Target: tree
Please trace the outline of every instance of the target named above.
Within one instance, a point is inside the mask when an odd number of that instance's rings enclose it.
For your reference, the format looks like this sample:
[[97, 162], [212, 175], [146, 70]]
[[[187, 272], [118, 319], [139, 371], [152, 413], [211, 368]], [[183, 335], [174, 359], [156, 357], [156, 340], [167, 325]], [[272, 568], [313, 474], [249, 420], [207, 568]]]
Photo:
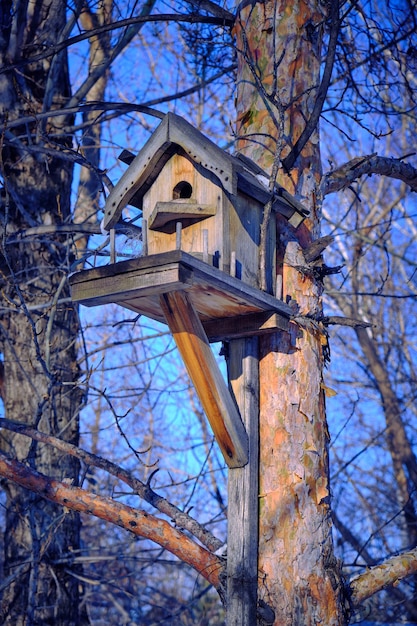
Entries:
[[[344, 609], [340, 574], [333, 550], [329, 510], [328, 437], [324, 408], [322, 370], [324, 362], [323, 333], [319, 326], [303, 324], [303, 318], [320, 311], [321, 286], [315, 277], [299, 270], [305, 264], [303, 249], [317, 238], [319, 231], [319, 206], [315, 200], [321, 173], [318, 148], [317, 122], [333, 63], [334, 45], [339, 29], [338, 6], [334, 3], [330, 24], [331, 35], [323, 82], [320, 86], [321, 37], [307, 37], [302, 26], [308, 23], [317, 29], [326, 17], [318, 4], [301, 2], [290, 7], [285, 3], [247, 8], [237, 16], [238, 50], [244, 64], [238, 80], [238, 136], [244, 152], [270, 172], [272, 186], [276, 179], [291, 192], [305, 198], [311, 217], [297, 233], [281, 224], [277, 225], [282, 249], [278, 258], [282, 280], [282, 299], [296, 301], [302, 335], [298, 340], [283, 334], [260, 339], [260, 466], [259, 571], [264, 580], [260, 591], [265, 602], [273, 608], [276, 624], [304, 623], [309, 624], [322, 622], [330, 625], [342, 623]], [[285, 38], [277, 37], [283, 30]]]
[[[73, 164], [65, 155], [71, 147], [71, 138], [65, 131], [66, 124], [71, 123], [73, 115], [41, 120], [40, 124], [33, 123], [33, 116], [62, 107], [70, 95], [66, 50], [46, 58], [38, 54], [48, 46], [55, 46], [64, 35], [65, 7], [62, 3], [45, 3], [36, 9], [29, 24], [22, 5], [12, 19], [12, 2], [2, 7], [1, 64], [3, 68], [19, 62], [23, 56], [36, 58], [17, 70], [3, 71], [1, 75], [2, 94], [1, 107], [3, 120], [1, 169], [3, 184], [1, 192], [2, 244], [1, 276], [3, 300], [1, 328], [1, 349], [4, 361], [3, 401], [7, 414], [16, 419], [23, 418], [36, 427], [57, 435], [74, 444], [78, 443], [78, 420], [83, 397], [76, 384], [79, 375], [74, 337], [78, 331], [77, 313], [70, 304], [66, 276], [72, 260], [65, 239], [57, 235], [54, 239], [38, 237], [8, 245], [9, 234], [44, 225], [57, 229], [71, 220], [70, 198]], [[77, 580], [57, 567], [52, 577], [49, 564], [79, 544], [79, 517], [71, 511], [64, 515], [61, 509], [7, 481], [3, 483], [9, 504], [6, 515], [5, 574], [9, 582], [3, 600], [1, 622], [17, 624], [59, 621], [77, 622], [78, 586]], [[35, 442], [2, 432], [1, 450], [19, 460], [25, 460], [31, 467], [77, 484], [79, 469], [79, 461], [59, 454], [51, 447], [38, 446]], [[29, 115], [31, 121], [21, 123]], [[57, 303], [66, 298], [67, 304]]]
[[[387, 420], [386, 448], [390, 457], [407, 539], [402, 556], [378, 565], [381, 555], [367, 559], [374, 568], [347, 585], [332, 543], [327, 431], [323, 369], [329, 354], [327, 325], [337, 320], [322, 313], [323, 280], [337, 270], [325, 266], [320, 255], [332, 239], [320, 239], [322, 199], [372, 174], [403, 181], [408, 188], [416, 189], [417, 170], [402, 157], [389, 159], [372, 153], [357, 154], [321, 173], [319, 120], [355, 138], [361, 131], [383, 138], [379, 124], [399, 125], [414, 112], [415, 10], [405, 2], [389, 6], [383, 15], [373, 4], [301, 1], [238, 6], [236, 17], [212, 2], [190, 3], [192, 9], [174, 6], [181, 13], [163, 16], [148, 2], [139, 15], [114, 22], [111, 15], [130, 15], [130, 8], [102, 2], [95, 13], [87, 3], [64, 7], [58, 2], [41, 2], [34, 13], [6, 5], [2, 17], [3, 206], [3, 306], [2, 328], [5, 381], [4, 403], [8, 421], [3, 419], [1, 469], [7, 494], [6, 573], [11, 574], [4, 598], [4, 619], [12, 623], [74, 623], [86, 617], [76, 615], [79, 570], [59, 570], [58, 563], [79, 545], [79, 520], [71, 511], [89, 513], [160, 544], [202, 574], [225, 599], [225, 559], [214, 554], [223, 543], [196, 520], [165, 500], [144, 481], [101, 458], [78, 448], [78, 416], [83, 402], [74, 339], [78, 331], [78, 317], [67, 296], [66, 273], [89, 255], [88, 238], [96, 229], [99, 184], [110, 184], [99, 167], [103, 122], [130, 112], [162, 114], [145, 108], [188, 95], [191, 109], [198, 98], [200, 123], [204, 125], [203, 105], [210, 97], [222, 101], [225, 91], [216, 92], [216, 84], [235, 69], [223, 50], [231, 50], [231, 40], [224, 30], [233, 26], [237, 57], [237, 149], [264, 167], [271, 193], [276, 182], [301, 198], [311, 215], [297, 232], [279, 221], [278, 294], [295, 308], [290, 332], [261, 338], [259, 350], [260, 412], [259, 623], [346, 624], [347, 612], [367, 596], [415, 572], [415, 457], [401, 402], [383, 368], [382, 338], [369, 329], [371, 305], [364, 315], [366, 274], [361, 272], [363, 243], [380, 245], [379, 237], [372, 239], [373, 226], [356, 203], [357, 216], [351, 226], [357, 241], [348, 260], [353, 299], [332, 292], [338, 316], [349, 317], [371, 380], [380, 395]], [[181, 22], [179, 31], [166, 28], [163, 35], [169, 51], [178, 49], [178, 31], [184, 48], [176, 66], [178, 91], [162, 95], [164, 66], [152, 61], [139, 105], [102, 102], [118, 57], [148, 21], [147, 41], [161, 42], [160, 23]], [[138, 508], [78, 487], [78, 462], [110, 472], [175, 524]], [[90, 39], [88, 73], [74, 94], [70, 94], [66, 51]], [[72, 169], [75, 162], [82, 162], [81, 185], [75, 210], [70, 205]], [[356, 527], [349, 532], [335, 514], [335, 525], [348, 542], [360, 549]], [[202, 79], [191, 85], [183, 68], [203, 68]], [[74, 248], [69, 244], [68, 233], [82, 235]], [[378, 249], [391, 259], [385, 237]], [[119, 415], [103, 390], [121, 432]], [[77, 127], [73, 116], [78, 111], [85, 116]], [[412, 615], [412, 597], [404, 592], [404, 598]], [[72, 136], [79, 141], [80, 151], [72, 151]], [[85, 30], [71, 38], [77, 23]], [[269, 220], [271, 206], [266, 204], [264, 220]], [[259, 282], [264, 287], [263, 266], [261, 262]], [[401, 362], [413, 364], [413, 352]]]

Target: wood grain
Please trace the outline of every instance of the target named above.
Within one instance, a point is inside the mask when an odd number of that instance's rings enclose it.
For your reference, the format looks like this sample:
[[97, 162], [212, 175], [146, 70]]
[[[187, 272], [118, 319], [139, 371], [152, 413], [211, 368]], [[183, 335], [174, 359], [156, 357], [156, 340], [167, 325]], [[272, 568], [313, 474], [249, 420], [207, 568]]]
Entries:
[[[246, 336], [264, 330], [268, 332], [274, 322], [279, 329], [287, 330], [292, 310], [285, 303], [202, 261], [182, 251], [174, 251], [131, 260], [75, 273], [69, 279], [73, 300], [89, 307], [113, 302], [159, 321], [164, 321], [164, 316], [160, 303], [160, 296], [164, 293], [177, 290], [186, 290], [200, 318], [203, 323], [224, 318], [235, 318], [236, 323], [224, 321], [213, 327], [209, 334], [217, 339], [221, 338], [218, 333], [223, 326], [225, 330], [224, 337], [233, 336], [233, 327], [243, 329], [238, 336]], [[277, 314], [274, 320], [265, 318], [251, 319], [245, 316], [265, 312]]]
[[249, 339], [232, 341], [229, 345], [228, 373], [231, 386], [248, 434], [249, 450], [249, 461], [246, 466], [230, 470], [228, 476], [228, 528], [227, 551], [227, 626], [254, 626], [257, 622], [257, 588], [258, 570], [257, 566], [258, 526], [258, 456], [259, 434], [259, 384], [258, 339], [254, 337]]
[[182, 290], [161, 295], [161, 306], [167, 322], [211, 426], [216, 440], [229, 467], [240, 467], [246, 464], [248, 460], [248, 444], [247, 435], [238, 411], [212, 352], [208, 340], [198, 316], [187, 293]]

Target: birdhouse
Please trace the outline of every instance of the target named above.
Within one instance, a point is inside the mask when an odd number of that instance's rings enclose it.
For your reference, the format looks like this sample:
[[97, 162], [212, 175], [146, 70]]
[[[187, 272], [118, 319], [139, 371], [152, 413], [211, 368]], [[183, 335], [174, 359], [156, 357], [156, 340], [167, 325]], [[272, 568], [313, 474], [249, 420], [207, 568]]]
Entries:
[[[265, 173], [248, 159], [232, 156], [222, 150], [181, 117], [168, 113], [153, 135], [135, 158], [121, 155], [130, 165], [107, 199], [103, 224], [106, 230], [116, 226], [124, 207], [129, 204], [141, 210], [143, 215], [142, 235], [145, 254], [152, 255], [179, 249], [254, 287], [258, 286], [260, 235], [264, 206], [271, 197]], [[283, 214], [293, 226], [298, 226], [306, 216], [306, 211], [302, 205], [282, 188], [276, 187], [273, 196], [273, 210]], [[275, 220], [269, 220], [265, 254], [267, 271], [266, 283], [269, 294], [274, 292], [276, 236]]]
[[129, 166], [107, 198], [103, 221], [103, 229], [113, 231], [119, 222], [124, 208], [129, 205], [142, 212], [142, 256], [138, 258], [78, 272], [70, 277], [73, 301], [92, 306], [112, 302], [168, 324], [203, 406], [228, 467], [240, 467], [247, 462], [247, 436], [237, 408], [210, 349], [210, 341], [236, 338], [288, 329], [291, 312], [290, 306], [274, 296], [276, 234], [275, 219], [270, 219], [265, 246], [267, 292], [258, 288], [261, 234], [265, 203], [272, 201], [272, 210], [280, 213], [296, 228], [308, 214], [303, 206], [282, 188], [276, 186], [271, 194], [265, 173], [247, 158], [229, 156], [182, 118], [169, 112], [136, 157], [124, 152], [121, 157]]

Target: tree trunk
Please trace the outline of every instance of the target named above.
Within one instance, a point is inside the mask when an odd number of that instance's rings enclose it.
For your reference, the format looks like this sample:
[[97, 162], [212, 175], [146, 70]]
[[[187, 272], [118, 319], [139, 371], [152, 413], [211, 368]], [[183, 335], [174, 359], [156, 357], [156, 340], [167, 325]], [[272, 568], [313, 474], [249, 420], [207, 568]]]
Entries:
[[297, 194], [310, 211], [310, 218], [295, 231], [283, 219], [277, 223], [279, 247], [277, 251], [278, 285], [282, 284], [283, 300], [295, 301], [299, 325], [293, 324], [291, 332], [263, 336], [260, 341], [260, 503], [258, 567], [259, 571], [258, 601], [262, 607], [270, 607], [260, 622], [282, 626], [342, 625], [346, 622], [339, 566], [334, 556], [331, 530], [328, 455], [328, 437], [322, 376], [327, 339], [320, 325], [310, 318], [302, 318], [320, 312], [322, 287], [309, 272], [300, 272], [298, 267], [307, 266], [301, 249], [320, 235], [320, 208], [316, 195], [321, 173], [318, 130], [312, 133], [290, 171], [284, 171], [283, 163], [311, 117], [319, 86], [322, 25], [325, 17], [322, 3], [312, 0], [289, 2], [281, 1], [246, 5], [238, 13], [235, 30], [239, 55], [237, 102], [237, 121], [238, 149], [259, 164], [293, 194]]
[[[67, 242], [57, 236], [47, 239], [23, 239], [21, 243], [7, 244], [7, 235], [31, 226], [63, 224], [69, 221], [72, 166], [59, 151], [71, 146], [71, 139], [61, 132], [67, 119], [54, 117], [52, 122], [42, 121], [17, 127], [13, 136], [7, 129], [3, 138], [1, 166], [4, 186], [0, 200], [2, 220], [1, 270], [2, 310], [0, 324], [1, 346], [4, 362], [4, 387], [3, 400], [7, 417], [20, 420], [73, 443], [78, 443], [78, 416], [82, 397], [76, 384], [78, 373], [75, 339], [78, 328], [77, 312], [70, 303], [66, 278], [71, 260]], [[8, 582], [2, 598], [1, 623], [16, 626], [41, 624], [68, 625], [85, 623], [79, 613], [79, 582], [72, 574], [71, 557], [79, 548], [79, 514], [67, 512], [7, 481], [2, 481], [6, 494], [5, 577]], [[62, 106], [70, 94], [66, 53], [21, 65], [17, 69], [0, 74], [1, 110], [6, 122]], [[26, 14], [23, 3], [15, 14], [10, 3], [5, 3], [0, 41], [0, 66], [16, 63], [47, 49], [58, 41], [66, 23], [65, 4], [57, 0], [35, 4]], [[3, 431], [0, 441], [2, 451], [40, 471], [73, 484], [77, 484], [79, 465], [77, 461], [43, 445]]]

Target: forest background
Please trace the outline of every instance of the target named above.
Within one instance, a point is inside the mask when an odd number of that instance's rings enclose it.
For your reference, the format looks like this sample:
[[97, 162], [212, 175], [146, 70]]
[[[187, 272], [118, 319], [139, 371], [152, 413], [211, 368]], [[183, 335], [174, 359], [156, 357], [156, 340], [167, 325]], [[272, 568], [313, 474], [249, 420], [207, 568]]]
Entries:
[[[227, 470], [167, 328], [111, 305], [89, 310], [72, 305], [67, 280], [72, 271], [109, 262], [109, 240], [99, 227], [106, 194], [125, 168], [117, 158], [124, 148], [136, 154], [168, 110], [180, 114], [225, 150], [232, 151], [235, 142], [237, 56], [234, 6], [219, 6], [207, 0], [183, 2], [47, 2], [4, 2], [1, 7], [0, 78], [2, 125], [1, 351], [3, 356], [2, 396], [4, 407], [0, 444], [5, 459], [23, 461], [23, 467], [154, 514], [156, 503], [160, 516], [188, 535], [195, 530], [199, 541], [215, 554], [227, 542]], [[335, 551], [347, 580], [390, 557], [416, 548], [416, 304], [416, 158], [415, 154], [417, 54], [416, 8], [412, 0], [337, 2], [337, 19], [329, 3], [312, 3], [322, 19], [299, 25], [300, 37], [315, 46], [320, 39], [324, 94], [311, 84], [311, 99], [319, 103], [322, 176], [318, 190], [325, 249], [325, 267], [339, 270], [322, 273], [324, 313], [320, 320], [329, 336], [323, 384], [330, 435], [330, 471]], [[16, 485], [18, 468], [2, 464], [3, 592], [2, 618], [5, 624], [223, 624], [224, 606], [207, 580], [163, 547], [91, 515], [81, 515], [45, 501], [33, 485], [32, 493]], [[351, 620], [370, 619], [387, 623], [417, 620], [416, 578], [399, 576], [394, 585], [351, 608]], [[140, 215], [127, 207], [117, 241], [119, 259], [141, 255]], [[48, 443], [13, 433], [13, 420], [96, 454], [74, 457]], [[110, 469], [109, 461], [131, 473], [140, 483], [125, 482], [120, 469]], [[261, 59], [251, 65], [258, 79], [264, 70]], [[286, 58], [276, 60], [277, 75]], [[285, 102], [285, 89], [274, 104]]]

